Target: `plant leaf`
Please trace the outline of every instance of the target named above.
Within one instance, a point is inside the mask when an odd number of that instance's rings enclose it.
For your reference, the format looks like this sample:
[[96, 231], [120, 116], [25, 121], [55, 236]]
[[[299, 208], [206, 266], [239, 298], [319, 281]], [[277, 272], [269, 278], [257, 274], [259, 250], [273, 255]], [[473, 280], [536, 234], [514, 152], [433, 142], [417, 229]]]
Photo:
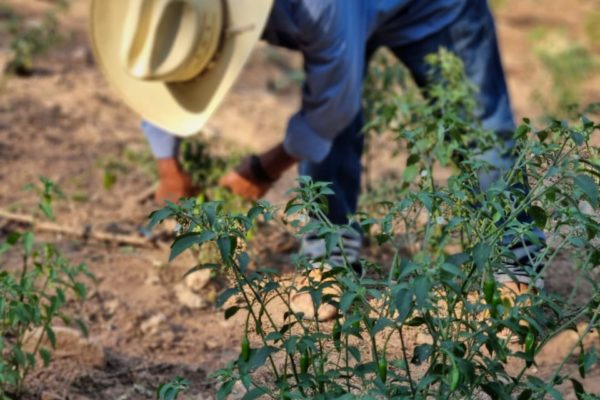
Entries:
[[211, 231], [205, 231], [198, 233], [188, 233], [177, 237], [171, 247], [171, 252], [169, 258], [169, 262], [173, 260], [183, 252], [191, 247], [196, 244], [201, 244], [209, 241], [215, 238], [215, 233]]
[[575, 184], [581, 189], [594, 208], [598, 208], [598, 187], [596, 183], [592, 178], [587, 175], [580, 174], [576, 176], [575, 175], [574, 180]]

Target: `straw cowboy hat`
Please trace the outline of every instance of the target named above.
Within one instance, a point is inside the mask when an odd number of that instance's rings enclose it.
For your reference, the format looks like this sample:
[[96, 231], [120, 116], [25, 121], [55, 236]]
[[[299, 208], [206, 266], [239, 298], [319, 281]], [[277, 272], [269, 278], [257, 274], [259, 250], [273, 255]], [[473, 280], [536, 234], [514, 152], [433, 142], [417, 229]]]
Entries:
[[274, 0], [92, 0], [91, 17], [91, 36], [95, 55], [106, 77], [128, 105], [146, 119], [160, 127], [181, 136], [188, 136], [199, 132], [207, 120], [215, 110], [240, 73], [254, 46], [261, 36]]

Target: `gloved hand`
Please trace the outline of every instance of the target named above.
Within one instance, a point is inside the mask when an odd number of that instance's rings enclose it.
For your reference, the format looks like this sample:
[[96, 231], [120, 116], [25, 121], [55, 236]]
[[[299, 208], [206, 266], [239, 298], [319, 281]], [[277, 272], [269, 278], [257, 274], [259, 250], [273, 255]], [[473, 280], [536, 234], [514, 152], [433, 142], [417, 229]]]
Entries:
[[237, 166], [235, 170], [228, 173], [220, 179], [219, 185], [228, 189], [237, 195], [247, 200], [256, 201], [265, 195], [272, 186], [281, 176], [285, 171], [295, 164], [298, 160], [288, 154], [284, 149], [281, 143], [268, 151], [258, 156], [254, 155], [247, 157]]

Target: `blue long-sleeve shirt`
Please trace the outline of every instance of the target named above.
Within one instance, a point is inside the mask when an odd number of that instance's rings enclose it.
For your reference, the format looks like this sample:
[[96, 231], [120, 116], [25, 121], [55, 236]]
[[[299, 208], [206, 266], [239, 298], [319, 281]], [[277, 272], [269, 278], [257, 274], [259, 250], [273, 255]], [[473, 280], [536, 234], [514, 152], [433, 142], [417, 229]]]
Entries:
[[416, 42], [444, 28], [457, 18], [466, 0], [276, 0], [263, 36], [269, 43], [298, 50], [303, 54], [306, 79], [303, 88], [301, 109], [289, 120], [284, 145], [287, 152], [299, 158], [319, 162], [327, 156], [334, 138], [355, 118], [361, 107], [362, 79], [364, 74], [367, 46], [387, 46], [394, 47]]
[[[394, 47], [417, 42], [451, 24], [459, 15], [467, 0], [276, 0], [262, 38], [274, 45], [282, 46], [300, 51], [304, 57], [305, 82], [303, 87], [301, 108], [289, 121], [283, 146], [288, 153], [300, 159], [320, 162], [328, 155], [335, 137], [357, 116], [361, 106], [362, 80], [364, 73], [367, 51], [380, 46]], [[177, 148], [177, 139], [149, 123], [143, 123], [144, 130], [157, 157], [166, 157]]]

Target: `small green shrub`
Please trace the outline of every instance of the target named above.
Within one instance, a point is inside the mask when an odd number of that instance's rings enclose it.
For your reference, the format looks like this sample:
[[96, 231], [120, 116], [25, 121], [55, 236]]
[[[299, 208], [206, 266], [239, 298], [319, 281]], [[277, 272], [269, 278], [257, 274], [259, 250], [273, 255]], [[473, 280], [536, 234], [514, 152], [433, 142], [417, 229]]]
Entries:
[[[429, 101], [418, 102], [405, 109], [390, 103], [389, 121], [381, 127], [392, 131], [409, 156], [403, 176], [391, 189], [390, 197], [378, 204], [378, 213], [358, 215], [354, 220], [375, 238], [375, 246], [391, 246], [395, 251], [391, 265], [383, 265], [374, 260], [361, 260], [366, 276], [358, 276], [348, 262], [329, 268], [320, 267], [324, 280], [309, 280], [308, 287], [295, 287], [296, 279], [282, 280], [277, 271], [267, 267], [249, 268], [251, 257], [247, 235], [259, 220], [281, 219], [300, 235], [311, 232], [324, 239], [328, 252], [339, 246], [343, 253], [342, 233], [350, 227], [335, 226], [326, 218], [325, 196], [332, 193], [327, 184], [302, 177], [282, 215], [265, 202], [258, 202], [246, 213], [227, 212], [220, 202], [199, 203], [193, 198], [152, 213], [151, 226], [173, 216], [183, 228], [170, 249], [172, 258], [193, 247], [212, 242], [219, 251], [220, 263], [235, 285], [219, 295], [218, 306], [226, 304], [225, 319], [243, 311], [246, 322], [238, 358], [215, 374], [220, 383], [217, 399], [225, 399], [238, 381], [248, 390], [244, 399], [372, 398], [453, 399], [478, 398], [483, 392], [494, 399], [563, 398], [555, 387], [570, 380], [581, 399], [585, 392], [577, 377], [564, 368], [567, 358], [577, 354], [582, 378], [599, 362], [594, 350], [583, 349], [583, 339], [600, 324], [600, 285], [593, 277], [600, 262], [598, 236], [600, 153], [588, 141], [600, 126], [583, 116], [575, 126], [556, 120], [540, 130], [527, 120], [514, 132], [516, 163], [501, 173], [491, 186], [481, 190], [480, 173], [493, 169], [482, 157], [485, 151], [503, 145], [496, 136], [483, 130], [474, 117], [473, 87], [467, 83], [460, 60], [444, 51], [427, 59], [432, 67], [432, 82], [427, 89]], [[576, 272], [594, 288], [587, 301], [575, 303], [572, 296], [564, 297], [531, 289], [511, 299], [503, 295], [493, 273], [506, 270], [506, 263], [513, 259], [512, 246], [526, 242], [542, 245], [533, 231], [534, 226], [544, 230], [552, 243], [530, 257], [528, 271], [534, 280], [542, 274], [536, 268], [567, 252]], [[582, 321], [589, 323], [568, 355], [547, 380], [529, 372], [535, 358], [552, 337]], [[310, 294], [315, 311], [325, 302], [336, 304], [341, 312], [337, 321], [326, 323], [292, 312], [290, 297], [299, 290]], [[458, 165], [445, 186], [433, 178], [433, 166], [437, 163]], [[296, 275], [305, 276], [315, 268], [310, 259], [295, 256]], [[407, 340], [420, 332], [430, 339], [413, 347]], [[398, 241], [401, 235], [416, 249], [408, 255]], [[524, 170], [530, 176], [530, 190], [524, 190]], [[534, 219], [530, 222], [519, 217], [525, 210]], [[517, 368], [509, 368], [510, 361], [521, 360]], [[215, 268], [214, 263], [191, 269]], [[241, 300], [235, 304], [227, 301], [234, 296]]]
[[600, 11], [596, 10], [591, 12], [586, 15], [585, 20], [585, 30], [589, 41], [592, 46], [596, 48], [600, 47]]
[[[22, 263], [19, 269], [15, 270], [10, 269], [2, 263], [0, 267], [0, 399], [13, 400], [21, 398], [25, 388], [24, 384], [28, 374], [36, 367], [38, 356], [43, 362], [44, 366], [48, 366], [51, 361], [52, 349], [42, 346], [47, 340], [53, 348], [57, 342], [53, 327], [58, 321], [68, 324], [74, 323], [87, 335], [85, 324], [66, 309], [69, 296], [73, 295], [79, 299], [85, 299], [87, 290], [81, 279], [85, 276], [94, 278], [84, 264], [72, 265], [53, 244], [38, 243], [32, 230], [21, 232], [12, 232], [0, 245], [0, 256], [10, 251], [13, 252], [20, 248]], [[43, 179], [42, 198], [39, 207], [47, 217], [53, 217], [51, 206], [53, 197], [60, 192], [50, 181]], [[24, 347], [27, 340], [35, 340], [32, 346]], [[41, 332], [34, 339], [30, 339], [33, 331]]]
[[577, 117], [578, 104], [585, 82], [597, 72], [599, 66], [597, 57], [584, 46], [570, 38], [566, 32], [541, 26], [532, 31], [530, 35], [534, 43], [534, 51], [551, 78], [550, 96], [542, 92], [546, 89], [535, 89], [534, 98], [544, 111], [546, 117], [556, 116], [563, 117]]
[[227, 156], [219, 155], [214, 149], [220, 146], [226, 146], [226, 144], [216, 139], [211, 140], [200, 137], [194, 137], [196, 138], [184, 140], [180, 151], [183, 169], [191, 175], [193, 184], [201, 190], [200, 197], [206, 199], [224, 201], [234, 209], [240, 210], [245, 208], [249, 205], [230, 193], [230, 192], [219, 187], [218, 182], [221, 177], [235, 167], [242, 159], [241, 153], [237, 152], [226, 151]]
[[189, 382], [179, 376], [172, 381], [165, 384], [162, 384], [157, 388], [156, 397], [157, 400], [176, 400], [181, 392], [185, 391], [189, 387]]
[[[187, 139], [182, 142], [180, 154], [183, 169], [190, 174], [194, 185], [201, 190], [196, 198], [199, 203], [210, 201], [221, 201], [225, 210], [232, 212], [240, 212], [250, 207], [251, 203], [233, 194], [228, 190], [219, 186], [217, 181], [226, 173], [235, 168], [242, 159], [241, 153], [228, 151], [226, 156], [220, 155], [214, 148], [227, 145], [217, 139], [211, 141], [202, 137], [196, 137], [192, 139]], [[194, 255], [199, 265], [208, 264], [219, 264], [219, 256], [218, 251], [213, 243], [205, 243], [194, 250]], [[214, 269], [213, 277], [220, 276], [219, 269]]]
[[25, 76], [33, 74], [35, 58], [45, 53], [52, 47], [59, 43], [62, 38], [58, 18], [58, 14], [67, 10], [69, 6], [69, 0], [58, 0], [55, 4], [49, 11], [45, 13], [42, 20], [39, 24], [33, 25], [29, 24], [26, 18], [15, 13], [11, 13], [7, 28], [8, 33], [11, 37], [10, 49], [12, 53], [11, 58], [5, 70], [10, 74]]

